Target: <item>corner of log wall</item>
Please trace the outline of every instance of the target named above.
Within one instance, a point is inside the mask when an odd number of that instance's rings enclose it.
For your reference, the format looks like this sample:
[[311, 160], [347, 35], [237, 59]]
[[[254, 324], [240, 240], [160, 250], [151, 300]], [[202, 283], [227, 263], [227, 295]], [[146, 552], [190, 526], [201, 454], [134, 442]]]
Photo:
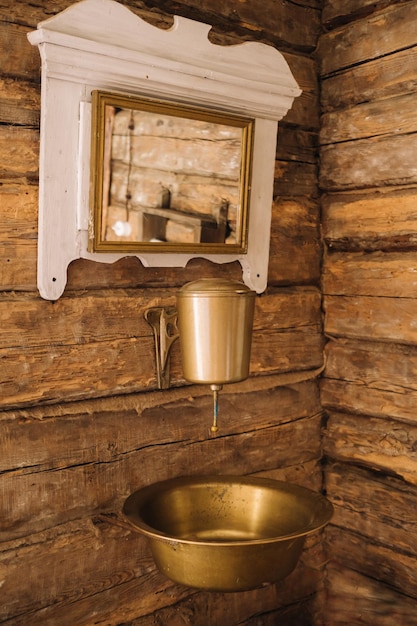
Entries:
[[323, 545], [320, 534], [309, 541], [296, 571], [284, 582], [237, 595], [199, 592], [173, 584], [157, 572], [145, 540], [124, 525], [120, 510], [127, 495], [141, 486], [167, 477], [208, 472], [258, 474], [296, 482], [319, 490], [322, 484], [321, 441], [322, 414], [317, 380], [323, 365], [323, 334], [321, 314], [320, 273], [321, 251], [316, 157], [319, 113], [317, 76], [313, 55], [320, 27], [320, 0], [299, 4], [266, 1], [224, 3], [214, 0], [202, 7], [199, 1], [135, 3], [124, 3], [150, 22], [169, 28], [172, 12], [213, 24], [212, 41], [225, 44], [258, 39], [283, 51], [303, 93], [280, 126], [276, 165], [268, 292], [257, 299], [250, 379], [224, 390], [220, 397], [222, 420], [220, 437], [209, 436], [212, 400], [208, 389], [183, 381], [177, 345], [172, 356], [172, 387], [166, 391], [157, 390], [152, 331], [142, 317], [146, 307], [173, 304], [177, 287], [200, 276], [241, 278], [241, 268], [235, 263], [218, 266], [196, 258], [185, 269], [145, 268], [135, 259], [127, 258], [108, 266], [80, 260], [70, 264], [66, 292], [55, 304], [40, 299], [36, 287], [40, 83], [38, 54], [25, 37], [39, 22], [71, 5], [70, 0], [60, 0], [47, 10], [41, 3], [6, 3], [0, 10], [0, 145], [1, 163], [0, 210], [0, 357], [1, 507], [0, 576], [2, 594], [0, 620], [18, 626], [65, 626], [168, 623], [200, 626], [228, 624], [319, 623], [323, 608]]
[[417, 142], [417, 120], [415, 112], [417, 34], [409, 26], [417, 15], [416, 1], [397, 4], [378, 2], [338, 2], [328, 0], [322, 10], [326, 31], [320, 38], [318, 49], [321, 72], [321, 83], [320, 184], [322, 191], [322, 230], [325, 248], [322, 275], [326, 344], [326, 367], [321, 384], [321, 399], [328, 418], [323, 440], [326, 491], [335, 508], [335, 517], [326, 532], [328, 550], [326, 626], [343, 623], [416, 624], [417, 586], [414, 574], [417, 558], [414, 516], [417, 494], [415, 383], [417, 348], [415, 329], [417, 243], [415, 154]]

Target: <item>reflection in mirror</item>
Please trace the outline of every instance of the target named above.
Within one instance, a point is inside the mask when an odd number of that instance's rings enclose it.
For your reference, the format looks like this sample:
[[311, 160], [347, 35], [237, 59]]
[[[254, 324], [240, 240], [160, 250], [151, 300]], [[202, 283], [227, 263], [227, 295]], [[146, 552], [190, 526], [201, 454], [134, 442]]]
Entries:
[[234, 115], [99, 91], [93, 91], [92, 148], [92, 227], [89, 238], [91, 251], [116, 251], [198, 252], [235, 253], [246, 252], [253, 120]]

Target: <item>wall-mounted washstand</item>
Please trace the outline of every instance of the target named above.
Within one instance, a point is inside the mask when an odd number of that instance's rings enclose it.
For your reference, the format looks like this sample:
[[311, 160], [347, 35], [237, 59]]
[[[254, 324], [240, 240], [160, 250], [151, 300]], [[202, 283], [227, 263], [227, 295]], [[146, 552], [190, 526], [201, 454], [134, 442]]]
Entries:
[[[332, 516], [333, 508], [324, 496], [303, 487], [270, 479], [247, 476], [218, 476], [179, 477], [147, 486], [131, 494], [124, 504], [124, 514], [138, 531], [148, 537], [153, 557], [160, 571], [173, 580], [192, 587], [222, 591], [239, 591], [278, 581], [287, 576], [296, 566], [306, 537], [326, 525]], [[168, 385], [169, 351], [176, 338], [180, 338], [184, 377], [191, 382], [210, 385], [214, 396], [214, 419], [211, 432], [218, 433], [218, 393], [224, 384], [240, 381], [249, 376], [249, 367], [255, 293], [242, 283], [226, 280], [203, 279], [186, 284], [177, 294], [177, 309], [171, 308], [168, 312], [156, 307], [144, 315], [153, 327], [156, 343], [158, 369], [158, 377], [162, 385]]]

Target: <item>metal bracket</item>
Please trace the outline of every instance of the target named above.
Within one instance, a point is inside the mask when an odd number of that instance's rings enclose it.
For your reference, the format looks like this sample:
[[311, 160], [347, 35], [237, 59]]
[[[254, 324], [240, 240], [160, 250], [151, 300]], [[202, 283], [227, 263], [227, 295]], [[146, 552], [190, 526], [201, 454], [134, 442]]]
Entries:
[[178, 315], [175, 307], [151, 307], [145, 311], [144, 316], [147, 322], [152, 326], [154, 334], [156, 362], [158, 386], [161, 390], [170, 388], [170, 363], [169, 356], [172, 345], [179, 336], [177, 321]]

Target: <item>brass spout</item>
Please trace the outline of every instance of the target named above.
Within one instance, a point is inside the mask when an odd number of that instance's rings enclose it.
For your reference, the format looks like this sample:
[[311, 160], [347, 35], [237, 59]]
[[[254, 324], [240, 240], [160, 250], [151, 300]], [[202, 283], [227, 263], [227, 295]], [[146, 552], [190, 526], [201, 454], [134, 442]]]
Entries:
[[213, 423], [211, 427], [211, 433], [215, 434], [218, 430], [218, 400], [219, 392], [222, 388], [222, 385], [213, 384], [209, 386], [211, 387], [210, 388], [213, 392]]

